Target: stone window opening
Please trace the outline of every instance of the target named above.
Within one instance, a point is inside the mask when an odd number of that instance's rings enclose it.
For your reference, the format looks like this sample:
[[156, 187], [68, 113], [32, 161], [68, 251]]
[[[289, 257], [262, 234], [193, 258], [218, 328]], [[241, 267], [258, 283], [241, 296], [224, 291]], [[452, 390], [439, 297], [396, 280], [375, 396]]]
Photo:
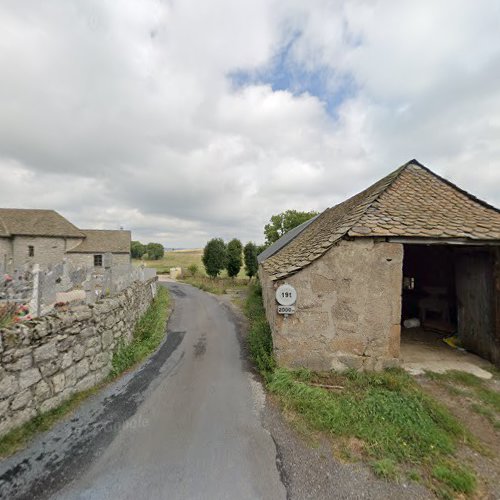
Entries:
[[96, 255], [94, 255], [94, 266], [97, 267], [102, 267], [103, 263], [103, 256], [100, 254]]
[[33, 245], [29, 245], [28, 248], [28, 256], [30, 257], [34, 257], [35, 255], [34, 247]]

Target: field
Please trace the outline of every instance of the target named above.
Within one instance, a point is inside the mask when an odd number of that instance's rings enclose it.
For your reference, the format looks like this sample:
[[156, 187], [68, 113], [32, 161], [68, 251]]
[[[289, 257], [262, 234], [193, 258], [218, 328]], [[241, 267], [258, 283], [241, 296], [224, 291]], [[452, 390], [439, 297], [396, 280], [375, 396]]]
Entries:
[[[207, 276], [202, 261], [203, 249], [190, 249], [188, 250], [178, 250], [165, 252], [165, 254], [163, 258], [159, 260], [147, 260], [141, 261], [137, 259], [133, 260], [134, 265], [139, 265], [142, 261], [146, 266], [147, 267], [156, 268], [158, 274], [168, 274], [171, 267], [181, 267], [185, 272], [190, 265], [195, 264], [198, 266], [198, 274], [202, 276]], [[245, 270], [243, 265], [237, 278], [245, 278]], [[226, 271], [222, 271], [221, 277], [227, 277]]]
[[[160, 274], [169, 273], [170, 267], [180, 267], [186, 270], [191, 264], [196, 264], [200, 273], [205, 274], [205, 271], [201, 260], [203, 251], [202, 249], [193, 249], [189, 250], [179, 250], [166, 252], [163, 258], [159, 260], [147, 260], [143, 261], [147, 268], [148, 267], [156, 268], [159, 275]], [[139, 265], [142, 261], [140, 260], [134, 260], [133, 263]]]

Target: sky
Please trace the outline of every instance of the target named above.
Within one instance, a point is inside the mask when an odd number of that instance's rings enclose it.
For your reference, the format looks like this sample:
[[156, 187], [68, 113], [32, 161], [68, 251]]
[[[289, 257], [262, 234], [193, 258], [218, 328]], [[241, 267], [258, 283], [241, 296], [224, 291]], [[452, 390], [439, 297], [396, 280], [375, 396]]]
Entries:
[[135, 240], [160, 242], [169, 247], [201, 247], [212, 237], [262, 242], [264, 225], [272, 215], [288, 209], [323, 211], [361, 190], [412, 158], [488, 202], [500, 207], [500, 2], [496, 0], [347, 1], [327, 0], [47, 0], [1, 0], [0, 15], [0, 207], [54, 208], [81, 228], [131, 229]]

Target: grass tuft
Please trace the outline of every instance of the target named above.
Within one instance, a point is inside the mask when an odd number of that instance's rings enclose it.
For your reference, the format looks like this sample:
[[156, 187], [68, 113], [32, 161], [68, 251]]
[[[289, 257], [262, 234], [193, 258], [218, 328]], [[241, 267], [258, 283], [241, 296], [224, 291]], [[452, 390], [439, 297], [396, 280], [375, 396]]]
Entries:
[[476, 486], [476, 478], [473, 472], [467, 468], [450, 462], [436, 465], [432, 470], [433, 477], [455, 492], [469, 494], [473, 492]]
[[393, 460], [388, 458], [384, 458], [379, 460], [372, 463], [372, 468], [375, 474], [379, 477], [386, 479], [395, 480], [397, 476], [397, 468], [396, 464]]

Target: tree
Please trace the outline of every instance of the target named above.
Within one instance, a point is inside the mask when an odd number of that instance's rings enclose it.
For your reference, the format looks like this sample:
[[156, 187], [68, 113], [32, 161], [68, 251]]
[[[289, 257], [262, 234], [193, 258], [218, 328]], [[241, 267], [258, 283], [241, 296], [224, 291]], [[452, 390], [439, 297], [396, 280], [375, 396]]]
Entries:
[[131, 257], [135, 259], [140, 259], [146, 252], [146, 246], [141, 243], [142, 242], [136, 241], [132, 241], [131, 244]]
[[305, 222], [318, 214], [319, 213], [314, 211], [304, 212], [293, 210], [287, 210], [287, 211], [271, 216], [270, 223], [265, 225], [264, 232], [266, 239], [266, 244], [269, 245], [276, 241], [287, 232]]
[[257, 246], [252, 242], [250, 242], [245, 245], [244, 250], [244, 258], [247, 277], [248, 276], [251, 278], [256, 275], [258, 270], [257, 251]]
[[226, 267], [226, 262], [227, 250], [224, 241], [220, 238], [213, 238], [205, 246], [202, 259], [204, 266], [208, 275], [214, 278]]
[[228, 243], [227, 248], [227, 260], [226, 267], [229, 277], [233, 278], [237, 276], [241, 268], [242, 264], [242, 254], [243, 248], [242, 244], [239, 240], [235, 238]]
[[148, 255], [148, 258], [152, 260], [158, 260], [164, 257], [164, 249], [163, 244], [150, 242], [146, 246], [146, 251]]

